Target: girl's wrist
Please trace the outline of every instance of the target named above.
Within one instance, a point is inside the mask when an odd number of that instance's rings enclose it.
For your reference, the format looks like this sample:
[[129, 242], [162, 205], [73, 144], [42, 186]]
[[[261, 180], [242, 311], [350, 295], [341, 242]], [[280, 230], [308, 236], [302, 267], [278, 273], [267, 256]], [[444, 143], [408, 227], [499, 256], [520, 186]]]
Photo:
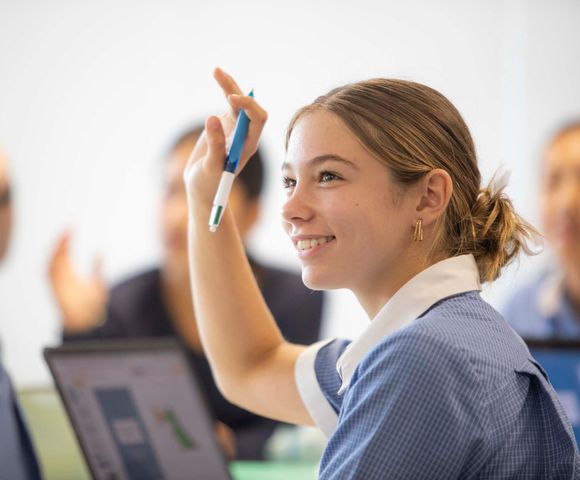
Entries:
[[187, 198], [188, 206], [188, 210], [190, 215], [196, 218], [205, 216], [205, 220], [208, 220], [211, 211], [212, 205], [212, 200], [205, 198], [200, 198], [195, 196], [188, 193], [188, 200]]

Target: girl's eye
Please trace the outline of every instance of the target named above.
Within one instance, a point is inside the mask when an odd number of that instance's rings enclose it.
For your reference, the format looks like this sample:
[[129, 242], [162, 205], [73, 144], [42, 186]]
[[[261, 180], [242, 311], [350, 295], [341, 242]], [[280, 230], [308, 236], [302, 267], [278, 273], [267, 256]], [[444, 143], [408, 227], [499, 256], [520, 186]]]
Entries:
[[319, 174], [319, 182], [323, 183], [327, 183], [332, 181], [335, 180], [339, 180], [341, 177], [334, 173], [332, 172], [324, 171]]
[[286, 189], [292, 188], [295, 187], [296, 183], [296, 180], [289, 177], [283, 177], [282, 182], [283, 188]]

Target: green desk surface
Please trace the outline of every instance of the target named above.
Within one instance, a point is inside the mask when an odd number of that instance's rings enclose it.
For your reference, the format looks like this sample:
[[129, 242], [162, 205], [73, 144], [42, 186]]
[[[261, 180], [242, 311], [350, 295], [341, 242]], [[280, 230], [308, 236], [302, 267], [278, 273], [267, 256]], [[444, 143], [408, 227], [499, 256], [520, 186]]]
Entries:
[[235, 480], [315, 480], [317, 477], [318, 467], [314, 464], [286, 463], [276, 462], [233, 462], [230, 468], [231, 473]]
[[[58, 396], [52, 389], [22, 391], [19, 395], [20, 401], [28, 421], [46, 480], [89, 480], [90, 476], [71, 426]], [[230, 468], [234, 480], [315, 480], [317, 476], [317, 465], [312, 463], [270, 462], [253, 462], [239, 461], [231, 463]]]

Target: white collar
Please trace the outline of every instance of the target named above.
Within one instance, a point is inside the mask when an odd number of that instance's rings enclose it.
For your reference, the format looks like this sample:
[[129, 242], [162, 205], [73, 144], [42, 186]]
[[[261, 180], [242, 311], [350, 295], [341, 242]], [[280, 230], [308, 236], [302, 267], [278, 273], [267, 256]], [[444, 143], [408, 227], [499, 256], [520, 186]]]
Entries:
[[336, 367], [342, 381], [342, 385], [338, 393], [343, 393], [346, 389], [359, 362], [380, 342], [388, 335], [412, 322], [438, 301], [450, 296], [470, 291], [481, 290], [479, 272], [473, 255], [469, 254], [446, 259], [437, 263], [422, 271], [401, 287], [381, 309], [364, 332], [348, 346], [338, 360]]

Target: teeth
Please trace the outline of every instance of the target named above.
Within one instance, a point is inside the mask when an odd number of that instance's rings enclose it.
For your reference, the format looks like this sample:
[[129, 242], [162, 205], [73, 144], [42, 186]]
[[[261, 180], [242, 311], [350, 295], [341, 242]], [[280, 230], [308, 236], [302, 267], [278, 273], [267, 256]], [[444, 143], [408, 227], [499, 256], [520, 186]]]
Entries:
[[302, 240], [298, 241], [296, 245], [298, 250], [301, 251], [307, 250], [326, 243], [332, 240], [335, 237], [329, 236], [331, 237], [324, 237]]

